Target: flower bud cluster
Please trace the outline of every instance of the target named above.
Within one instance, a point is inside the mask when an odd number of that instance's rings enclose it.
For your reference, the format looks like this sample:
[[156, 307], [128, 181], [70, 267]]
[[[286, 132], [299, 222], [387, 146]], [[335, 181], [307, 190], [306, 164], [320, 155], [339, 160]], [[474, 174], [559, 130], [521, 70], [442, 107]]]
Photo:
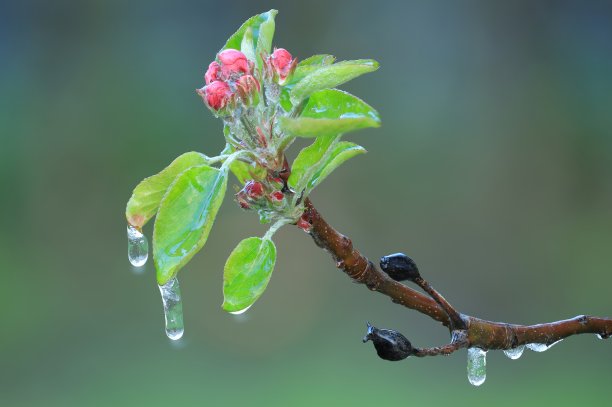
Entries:
[[282, 205], [285, 199], [285, 195], [282, 191], [282, 183], [278, 183], [275, 179], [270, 177], [264, 182], [252, 180], [247, 181], [244, 186], [236, 195], [236, 200], [243, 209], [266, 210], [272, 209], [278, 205]]
[[236, 104], [239, 100], [248, 105], [257, 103], [260, 90], [260, 86], [259, 82], [254, 75], [254, 64], [240, 51], [233, 49], [227, 49], [220, 52], [217, 56], [218, 61], [211, 62], [205, 74], [204, 78], [206, 85], [202, 88], [195, 91], [202, 97], [204, 101], [212, 110], [217, 112]]

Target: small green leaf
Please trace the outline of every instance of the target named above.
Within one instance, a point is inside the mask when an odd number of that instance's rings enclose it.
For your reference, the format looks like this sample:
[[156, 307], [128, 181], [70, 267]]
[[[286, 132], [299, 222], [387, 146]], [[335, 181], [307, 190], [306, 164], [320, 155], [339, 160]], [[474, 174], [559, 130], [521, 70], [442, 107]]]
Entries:
[[378, 61], [370, 60], [355, 60], [351, 61], [344, 61], [330, 65], [324, 66], [307, 75], [294, 86], [290, 94], [291, 102], [295, 105], [315, 92], [323, 89], [332, 88], [355, 78], [363, 74], [374, 71], [379, 67]]
[[226, 43], [220, 51], [227, 49], [242, 49], [243, 39], [249, 28], [252, 30], [252, 41], [255, 51], [255, 58], [259, 67], [261, 68], [261, 60], [260, 53], [264, 50], [266, 54], [270, 52], [275, 26], [274, 19], [278, 11], [273, 9], [267, 12], [256, 15], [250, 18], [228, 39]]
[[[318, 138], [309, 146], [301, 150], [292, 165], [292, 171], [288, 181], [289, 186], [293, 188], [303, 187], [312, 190], [319, 184], [334, 170], [347, 160], [355, 156], [367, 152], [364, 148], [353, 143], [342, 141], [334, 144], [335, 138], [331, 137], [325, 138]], [[325, 153], [330, 150], [328, 154]]]
[[258, 68], [262, 71], [263, 62], [261, 58], [262, 54], [267, 55], [271, 54], [272, 43], [274, 35], [275, 29], [275, 24], [274, 17], [277, 13], [275, 9], [272, 16], [265, 21], [260, 24], [258, 38], [256, 46], [256, 59]]
[[241, 241], [228, 258], [224, 268], [224, 281], [223, 290], [224, 296], [223, 309], [229, 312], [241, 311], [252, 305], [262, 294], [267, 286], [274, 268], [276, 257], [276, 249], [274, 243], [270, 240], [257, 237], [251, 237]]
[[335, 56], [328, 54], [317, 54], [302, 60], [298, 63], [298, 67], [301, 67], [317, 65], [327, 65], [332, 64], [335, 60]]
[[153, 238], [153, 253], [157, 274], [158, 284], [163, 285], [168, 281], [202, 248], [206, 241], [224, 196], [227, 184], [227, 173], [212, 167], [201, 165], [186, 170], [178, 176], [168, 189], [160, 204], [154, 227]]
[[241, 42], [241, 46], [240, 49], [243, 54], [250, 60], [254, 62], [256, 61], [254, 41], [253, 40], [253, 31], [251, 27], [248, 27], [245, 32]]
[[289, 83], [290, 85], [298, 82], [308, 75], [314, 72], [322, 67], [330, 65], [335, 61], [335, 57], [333, 55], [323, 54], [312, 56], [304, 60], [299, 62], [293, 75]]
[[327, 89], [313, 93], [310, 97], [299, 118], [281, 118], [281, 127], [286, 133], [296, 136], [306, 137], [333, 136], [355, 130], [371, 127], [380, 127], [380, 118], [376, 110], [360, 99], [349, 93], [335, 89]]
[[128, 223], [134, 226], [142, 228], [156, 213], [163, 196], [170, 185], [181, 172], [194, 166], [207, 164], [206, 156], [196, 152], [189, 152], [183, 154], [175, 159], [171, 164], [159, 173], [150, 177], [146, 178], [137, 185], [132, 194], [127, 204], [126, 211], [126, 216]]

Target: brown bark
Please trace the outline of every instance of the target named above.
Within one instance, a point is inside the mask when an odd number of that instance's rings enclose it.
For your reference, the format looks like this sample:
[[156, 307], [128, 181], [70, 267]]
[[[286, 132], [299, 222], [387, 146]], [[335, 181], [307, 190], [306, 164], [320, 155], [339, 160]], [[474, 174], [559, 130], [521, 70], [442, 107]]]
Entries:
[[[455, 322], [459, 317], [463, 323], [461, 328], [466, 328], [467, 340], [437, 348], [422, 349], [420, 356], [448, 354], [460, 348], [476, 346], [486, 350], [491, 349], [508, 349], [528, 343], [537, 343], [550, 344], [569, 336], [586, 333], [598, 334], [604, 338], [612, 336], [612, 318], [604, 318], [589, 316], [579, 316], [571, 319], [543, 324], [527, 326], [487, 321], [458, 313], [443, 299], [444, 308], [451, 308], [450, 312], [446, 312], [430, 297], [393, 280], [353, 247], [351, 240], [331, 227], [314, 207], [311, 201], [306, 199], [303, 218], [311, 225], [309, 233], [317, 245], [330, 253], [336, 262], [336, 266], [346, 273], [353, 281], [366, 285], [369, 289], [388, 296], [394, 302], [424, 314], [450, 328], [449, 313]], [[426, 283], [420, 285], [428, 292], [433, 289]]]

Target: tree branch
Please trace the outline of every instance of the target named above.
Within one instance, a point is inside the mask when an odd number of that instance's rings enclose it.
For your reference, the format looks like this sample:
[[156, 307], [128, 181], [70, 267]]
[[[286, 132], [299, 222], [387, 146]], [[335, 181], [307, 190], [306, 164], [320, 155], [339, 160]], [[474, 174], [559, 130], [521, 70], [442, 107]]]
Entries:
[[[423, 348], [416, 351], [415, 356], [425, 356], [446, 355], [464, 347], [478, 347], [485, 350], [494, 349], [509, 349], [529, 343], [536, 343], [550, 345], [569, 336], [586, 333], [597, 334], [603, 339], [612, 336], [612, 318], [605, 318], [581, 315], [567, 320], [529, 326], [487, 321], [459, 313], [425, 281], [414, 281], [437, 300], [431, 298], [392, 279], [380, 270], [354, 247], [350, 239], [338, 232], [327, 223], [307, 198], [302, 220], [307, 222], [310, 226], [307, 230], [316, 244], [330, 253], [336, 262], [336, 266], [346, 273], [354, 282], [366, 285], [369, 289], [390, 297], [392, 301], [424, 314], [448, 327], [453, 339], [449, 345], [433, 348]], [[455, 326], [453, 330], [449, 315], [455, 319], [459, 318], [463, 322], [463, 326]], [[440, 298], [444, 308], [439, 305]]]

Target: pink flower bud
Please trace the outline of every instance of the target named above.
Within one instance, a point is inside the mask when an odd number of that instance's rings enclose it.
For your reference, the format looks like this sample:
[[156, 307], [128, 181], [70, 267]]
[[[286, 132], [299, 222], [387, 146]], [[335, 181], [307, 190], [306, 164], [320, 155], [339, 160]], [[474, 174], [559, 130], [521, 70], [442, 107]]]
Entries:
[[312, 227], [312, 225], [305, 217], [303, 214], [297, 222], [296, 225], [301, 229], [308, 233], [309, 233]]
[[270, 194], [270, 197], [273, 202], [274, 201], [279, 202], [283, 200], [284, 196], [284, 194], [280, 191], [275, 191]]
[[263, 194], [263, 185], [259, 182], [255, 182], [257, 181], [249, 180], [245, 185], [244, 189], [248, 197], [253, 198], [251, 199], [256, 199], [260, 198]]
[[244, 90], [245, 94], [249, 94], [256, 90], [257, 91], [261, 90], [260, 89], [260, 85], [256, 78], [251, 75], [246, 74], [240, 77], [237, 82], [237, 86], [242, 88]]
[[[224, 108], [227, 104], [231, 96], [231, 91], [228, 84], [224, 82], [220, 81], [213, 81], [208, 85], [204, 87], [204, 95], [206, 103], [214, 110], [218, 110]], [[200, 94], [202, 97], [201, 89]]]
[[249, 65], [246, 56], [241, 52], [237, 50], [231, 49], [226, 49], [218, 54], [218, 58], [221, 63], [221, 69], [222, 73], [226, 79], [231, 77], [232, 75], [236, 75], [240, 73], [249, 73]]
[[206, 86], [212, 82], [215, 81], [219, 78], [219, 74], [221, 69], [220, 65], [215, 61], [214, 61], [212, 62], [211, 62], [206, 73], [204, 77]]
[[282, 82], [286, 78], [292, 69], [292, 63], [293, 59], [291, 54], [286, 50], [282, 48], [275, 49], [270, 58], [271, 59], [271, 63], [274, 69], [279, 76]]
[[242, 209], [250, 209], [250, 205], [247, 198], [245, 193], [244, 190], [242, 190], [235, 195], [238, 203]]

